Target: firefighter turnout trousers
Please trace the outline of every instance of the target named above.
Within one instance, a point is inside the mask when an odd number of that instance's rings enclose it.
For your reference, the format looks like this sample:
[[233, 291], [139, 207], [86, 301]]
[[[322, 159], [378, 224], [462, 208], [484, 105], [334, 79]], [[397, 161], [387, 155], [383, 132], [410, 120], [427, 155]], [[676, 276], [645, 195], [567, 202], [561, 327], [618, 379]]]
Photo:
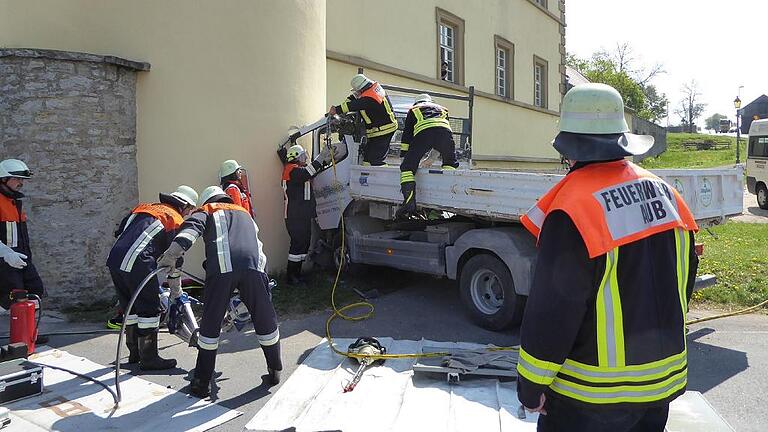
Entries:
[[250, 313], [256, 335], [264, 353], [268, 368], [275, 370], [282, 370], [280, 351], [279, 334], [276, 315], [272, 302], [267, 275], [263, 272], [251, 269], [245, 269], [224, 273], [209, 273], [205, 282], [203, 315], [198, 338], [198, 355], [195, 370], [195, 378], [208, 382], [213, 374], [223, 318], [227, 310], [227, 307], [235, 289], [239, 289], [240, 297]]
[[363, 165], [378, 166], [386, 165], [385, 161], [390, 147], [390, 143], [394, 135], [394, 131], [384, 135], [368, 138], [364, 147], [363, 161]]
[[289, 218], [285, 219], [285, 223], [290, 239], [290, 243], [288, 259], [289, 262], [301, 262], [305, 260], [310, 246], [312, 219], [311, 217], [297, 217], [295, 218]]
[[432, 127], [422, 131], [414, 137], [409, 145], [408, 151], [403, 159], [400, 168], [401, 172], [409, 172], [413, 175], [417, 170], [422, 157], [434, 147], [441, 155], [443, 169], [454, 169], [458, 167], [458, 163], [456, 158], [455, 147], [451, 130], [443, 127]]
[[[139, 336], [146, 336], [159, 330], [161, 307], [159, 298], [160, 286], [158, 278], [154, 276], [141, 291], [137, 298], [129, 315], [124, 317], [127, 326], [137, 324]], [[121, 270], [109, 268], [110, 273], [118, 295], [120, 306], [123, 311], [127, 311], [127, 307], [132, 297], [145, 277], [153, 270], [142, 267], [135, 266], [131, 272], [125, 272]]]

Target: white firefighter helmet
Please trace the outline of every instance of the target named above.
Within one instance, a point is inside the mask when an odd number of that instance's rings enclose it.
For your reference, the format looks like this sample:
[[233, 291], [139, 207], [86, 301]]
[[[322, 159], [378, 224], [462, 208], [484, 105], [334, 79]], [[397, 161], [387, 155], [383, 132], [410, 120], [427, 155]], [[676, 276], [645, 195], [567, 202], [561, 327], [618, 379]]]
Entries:
[[0, 162], [0, 178], [8, 177], [12, 177], [25, 179], [29, 179], [33, 175], [25, 163], [20, 160], [16, 159], [7, 159]]
[[654, 145], [654, 138], [649, 135], [638, 135], [630, 133], [625, 117], [623, 100], [619, 92], [609, 85], [597, 83], [576, 85], [563, 97], [559, 124], [560, 132], [553, 141], [554, 148], [571, 161], [599, 161], [616, 159], [646, 153]]
[[192, 188], [188, 186], [184, 185], [180, 185], [171, 195], [185, 203], [190, 206], [197, 206], [197, 201], [199, 197], [196, 191]]
[[243, 167], [235, 160], [227, 160], [221, 163], [219, 173], [219, 177], [222, 178], [226, 177], [234, 173], [239, 169]]
[[429, 94], [423, 93], [424, 94], [419, 94], [416, 98], [414, 104], [429, 102], [432, 102], [432, 98]]
[[286, 157], [286, 161], [292, 162], [298, 159], [301, 155], [306, 153], [306, 150], [302, 146], [298, 144], [294, 144], [287, 150]]
[[200, 196], [199, 203], [202, 205], [207, 204], [209, 200], [215, 197], [223, 196], [228, 197], [224, 191], [218, 186], [209, 186], [204, 190]]
[[359, 92], [363, 90], [366, 86], [374, 82], [363, 74], [356, 74], [351, 80], [351, 90], [355, 92]]

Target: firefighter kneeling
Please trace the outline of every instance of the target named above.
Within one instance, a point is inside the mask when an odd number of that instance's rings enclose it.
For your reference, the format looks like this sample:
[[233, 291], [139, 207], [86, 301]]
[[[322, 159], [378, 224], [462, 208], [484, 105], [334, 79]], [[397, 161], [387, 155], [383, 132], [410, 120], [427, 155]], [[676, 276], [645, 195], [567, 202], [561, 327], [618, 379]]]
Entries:
[[251, 316], [256, 334], [265, 356], [271, 385], [279, 383], [282, 367], [277, 319], [271, 298], [268, 278], [265, 272], [266, 260], [258, 234], [258, 226], [243, 207], [233, 204], [231, 199], [219, 186], [210, 186], [203, 191], [199, 201], [204, 204], [183, 223], [178, 234], [158, 261], [158, 266], [174, 270], [178, 261], [199, 237], [203, 237], [207, 262], [206, 269], [203, 315], [198, 340], [198, 357], [190, 390], [193, 395], [203, 398], [210, 394], [210, 382], [214, 369], [222, 322], [233, 291], [237, 289]]

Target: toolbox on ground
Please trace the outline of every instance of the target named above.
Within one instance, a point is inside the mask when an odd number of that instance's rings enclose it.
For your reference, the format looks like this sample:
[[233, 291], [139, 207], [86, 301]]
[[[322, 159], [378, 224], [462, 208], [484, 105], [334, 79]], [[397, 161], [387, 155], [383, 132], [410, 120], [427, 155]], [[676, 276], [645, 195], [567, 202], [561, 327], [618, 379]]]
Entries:
[[0, 403], [5, 403], [27, 397], [41, 394], [43, 390], [43, 373], [42, 366], [32, 363], [24, 359], [16, 359], [0, 362]]

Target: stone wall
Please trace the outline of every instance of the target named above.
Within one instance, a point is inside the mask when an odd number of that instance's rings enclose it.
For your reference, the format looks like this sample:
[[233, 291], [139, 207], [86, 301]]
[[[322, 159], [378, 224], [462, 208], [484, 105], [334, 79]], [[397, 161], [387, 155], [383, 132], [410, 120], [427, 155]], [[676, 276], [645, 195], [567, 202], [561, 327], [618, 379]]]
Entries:
[[17, 158], [25, 161], [35, 175], [24, 184], [24, 193], [34, 261], [48, 290], [48, 306], [57, 309], [76, 306], [80, 307], [113, 300], [114, 291], [104, 262], [112, 244], [114, 227], [138, 199], [136, 152], [136, 103], [135, 92], [137, 72], [149, 69], [149, 64], [129, 61], [115, 57], [46, 50], [22, 49], [0, 49], [0, 158]]

